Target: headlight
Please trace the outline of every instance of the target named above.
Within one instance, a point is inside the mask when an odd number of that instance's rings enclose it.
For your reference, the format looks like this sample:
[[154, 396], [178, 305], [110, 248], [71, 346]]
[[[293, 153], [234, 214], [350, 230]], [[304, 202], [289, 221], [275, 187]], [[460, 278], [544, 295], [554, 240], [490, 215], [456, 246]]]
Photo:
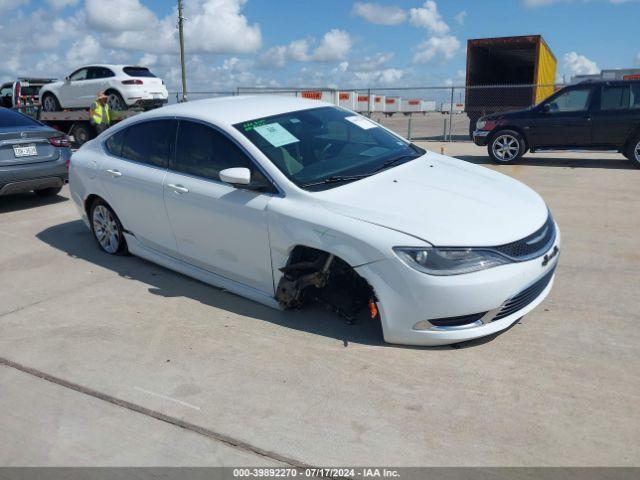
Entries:
[[444, 276], [469, 273], [511, 263], [509, 259], [493, 251], [478, 249], [418, 247], [395, 247], [394, 251], [406, 264], [417, 270], [431, 275]]
[[486, 125], [486, 121], [482, 119], [481, 119], [477, 121], [476, 128], [478, 130], [483, 130]]

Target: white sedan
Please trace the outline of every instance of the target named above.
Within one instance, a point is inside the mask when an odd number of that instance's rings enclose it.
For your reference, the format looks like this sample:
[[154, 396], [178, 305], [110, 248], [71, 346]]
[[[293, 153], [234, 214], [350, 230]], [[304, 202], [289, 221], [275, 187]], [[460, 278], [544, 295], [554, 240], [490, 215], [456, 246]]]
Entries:
[[461, 342], [504, 330], [543, 301], [552, 287], [559, 251], [560, 233], [544, 201], [533, 190], [506, 176], [481, 167], [423, 150], [366, 118], [323, 102], [287, 97], [258, 96], [215, 99], [168, 106], [125, 120], [81, 148], [72, 158], [70, 174], [71, 194], [83, 219], [104, 251], [112, 255], [128, 252], [226, 290], [276, 308], [301, 308], [317, 302], [350, 319], [367, 314], [381, 322], [384, 339], [392, 344], [435, 345]]
[[88, 109], [95, 100], [98, 93], [104, 91], [108, 98], [109, 107], [113, 110], [122, 110], [131, 107], [151, 108], [161, 106], [168, 102], [168, 92], [163, 80], [155, 76], [148, 68], [140, 66], [116, 65], [105, 65], [82, 66], [64, 79], [66, 80], [46, 84], [41, 89], [39, 94], [42, 105], [44, 111], [58, 111], [62, 109]]

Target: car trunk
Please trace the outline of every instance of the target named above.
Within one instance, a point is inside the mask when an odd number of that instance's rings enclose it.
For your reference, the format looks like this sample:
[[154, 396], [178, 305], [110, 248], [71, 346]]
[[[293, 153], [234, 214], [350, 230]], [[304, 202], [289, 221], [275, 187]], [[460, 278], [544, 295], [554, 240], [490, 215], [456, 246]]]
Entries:
[[58, 148], [51, 145], [48, 139], [58, 135], [50, 129], [22, 127], [8, 127], [6, 128], [0, 128], [0, 167], [7, 166], [23, 165], [53, 161], [59, 158], [60, 153]]

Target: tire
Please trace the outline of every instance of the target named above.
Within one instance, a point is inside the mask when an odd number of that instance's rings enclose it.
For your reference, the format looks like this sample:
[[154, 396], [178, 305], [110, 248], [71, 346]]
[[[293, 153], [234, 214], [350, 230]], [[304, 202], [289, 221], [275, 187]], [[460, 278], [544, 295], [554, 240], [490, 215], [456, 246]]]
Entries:
[[59, 102], [55, 95], [51, 93], [45, 93], [42, 99], [42, 107], [43, 111], [48, 112], [53, 112], [60, 111], [61, 107]]
[[526, 144], [524, 139], [518, 132], [511, 130], [501, 130], [492, 135], [487, 148], [489, 156], [495, 163], [504, 164], [515, 162], [521, 158], [526, 151]]
[[123, 232], [122, 226], [117, 216], [110, 206], [101, 199], [97, 199], [92, 205], [90, 211], [90, 219], [93, 236], [101, 250], [111, 255], [124, 255], [128, 253], [126, 242]]
[[116, 91], [112, 90], [106, 92], [107, 97], [107, 102], [111, 110], [115, 111], [119, 111], [126, 110], [127, 106], [122, 96]]
[[625, 156], [638, 168], [640, 168], [640, 135], [636, 135], [629, 144], [625, 152]]
[[74, 138], [74, 143], [79, 149], [82, 145], [95, 137], [95, 131], [91, 125], [87, 124], [76, 124], [73, 128], [71, 132]]
[[62, 188], [63, 187], [49, 187], [51, 188], [47, 188], [36, 190], [34, 192], [37, 196], [42, 197], [50, 197], [55, 196], [61, 192]]

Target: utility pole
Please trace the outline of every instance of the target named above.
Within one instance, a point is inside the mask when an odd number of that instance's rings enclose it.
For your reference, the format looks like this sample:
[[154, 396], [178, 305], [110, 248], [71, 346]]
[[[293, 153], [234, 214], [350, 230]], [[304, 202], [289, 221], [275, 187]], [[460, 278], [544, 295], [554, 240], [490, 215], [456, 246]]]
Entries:
[[182, 102], [187, 102], [187, 87], [186, 82], [185, 59], [184, 42], [183, 25], [185, 19], [183, 15], [183, 0], [178, 0], [178, 26], [179, 32], [180, 50], [181, 62], [182, 84]]

